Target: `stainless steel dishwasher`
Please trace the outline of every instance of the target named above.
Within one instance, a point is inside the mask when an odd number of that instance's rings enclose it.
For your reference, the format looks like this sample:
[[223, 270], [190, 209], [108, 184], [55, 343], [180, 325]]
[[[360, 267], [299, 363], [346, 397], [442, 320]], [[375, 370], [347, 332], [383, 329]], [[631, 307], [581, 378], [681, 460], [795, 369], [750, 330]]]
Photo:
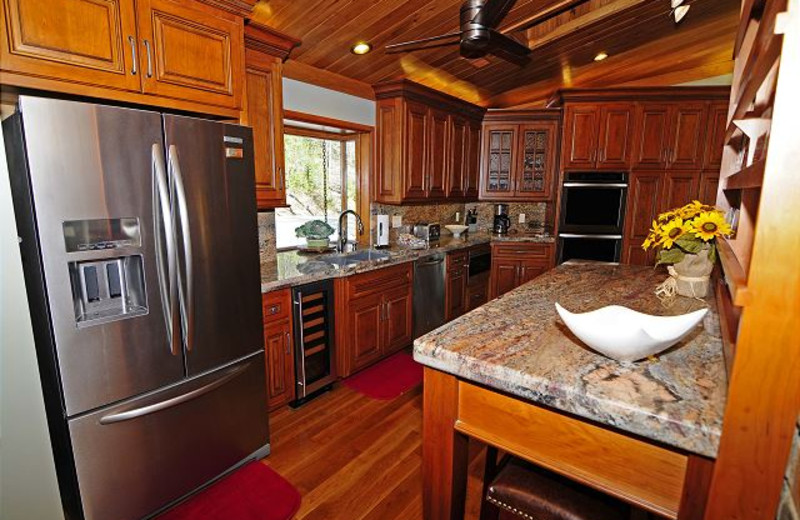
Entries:
[[414, 335], [415, 339], [445, 323], [445, 255], [440, 253], [425, 257], [414, 262], [413, 303]]

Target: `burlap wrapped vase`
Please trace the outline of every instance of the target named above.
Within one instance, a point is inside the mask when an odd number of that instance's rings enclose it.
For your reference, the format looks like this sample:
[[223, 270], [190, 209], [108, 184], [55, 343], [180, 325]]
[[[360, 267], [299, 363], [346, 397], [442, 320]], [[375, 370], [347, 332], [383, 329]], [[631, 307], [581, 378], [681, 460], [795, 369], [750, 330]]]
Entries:
[[710, 275], [713, 269], [713, 264], [709, 258], [709, 248], [705, 248], [694, 254], [686, 254], [683, 260], [668, 267], [668, 272], [675, 281], [675, 289], [677, 294], [690, 297], [703, 298], [707, 295], [709, 286]]

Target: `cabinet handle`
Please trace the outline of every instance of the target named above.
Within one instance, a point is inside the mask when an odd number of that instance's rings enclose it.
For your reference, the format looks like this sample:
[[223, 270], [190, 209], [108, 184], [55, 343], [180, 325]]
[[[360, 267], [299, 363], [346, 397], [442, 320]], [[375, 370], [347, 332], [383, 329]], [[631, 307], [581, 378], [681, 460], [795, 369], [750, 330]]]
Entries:
[[128, 40], [131, 48], [132, 60], [131, 74], [135, 76], [138, 72], [138, 64], [136, 46], [136, 41], [134, 37], [129, 35]]
[[280, 189], [281, 191], [285, 190], [285, 179], [283, 169], [283, 167], [279, 166], [278, 169], [278, 174]]
[[285, 354], [288, 355], [290, 354], [290, 345], [291, 341], [289, 332], [285, 332]]
[[143, 42], [146, 50], [147, 64], [147, 69], [146, 76], [150, 79], [153, 75], [152, 66], [152, 62], [151, 47], [150, 43], [146, 38]]

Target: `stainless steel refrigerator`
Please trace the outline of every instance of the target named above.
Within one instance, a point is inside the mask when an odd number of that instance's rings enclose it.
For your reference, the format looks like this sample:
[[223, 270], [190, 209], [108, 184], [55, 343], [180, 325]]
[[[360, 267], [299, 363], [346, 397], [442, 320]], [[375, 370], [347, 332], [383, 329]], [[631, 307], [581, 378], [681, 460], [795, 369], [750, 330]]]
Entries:
[[269, 454], [256, 209], [251, 129], [212, 121], [139, 110], [36, 97], [20, 97], [17, 113], [3, 122], [14, 203], [39, 364], [62, 499], [68, 518], [124, 520], [149, 516], [247, 460]]

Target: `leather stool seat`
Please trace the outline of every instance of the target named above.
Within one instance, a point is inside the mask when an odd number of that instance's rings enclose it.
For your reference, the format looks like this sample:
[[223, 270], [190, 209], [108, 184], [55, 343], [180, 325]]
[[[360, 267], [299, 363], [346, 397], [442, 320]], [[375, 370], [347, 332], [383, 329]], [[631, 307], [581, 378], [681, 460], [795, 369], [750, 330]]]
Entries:
[[499, 471], [489, 485], [485, 497], [488, 502], [498, 508], [529, 520], [626, 520], [630, 518], [631, 510], [629, 506], [611, 497], [516, 458], [511, 457]]

